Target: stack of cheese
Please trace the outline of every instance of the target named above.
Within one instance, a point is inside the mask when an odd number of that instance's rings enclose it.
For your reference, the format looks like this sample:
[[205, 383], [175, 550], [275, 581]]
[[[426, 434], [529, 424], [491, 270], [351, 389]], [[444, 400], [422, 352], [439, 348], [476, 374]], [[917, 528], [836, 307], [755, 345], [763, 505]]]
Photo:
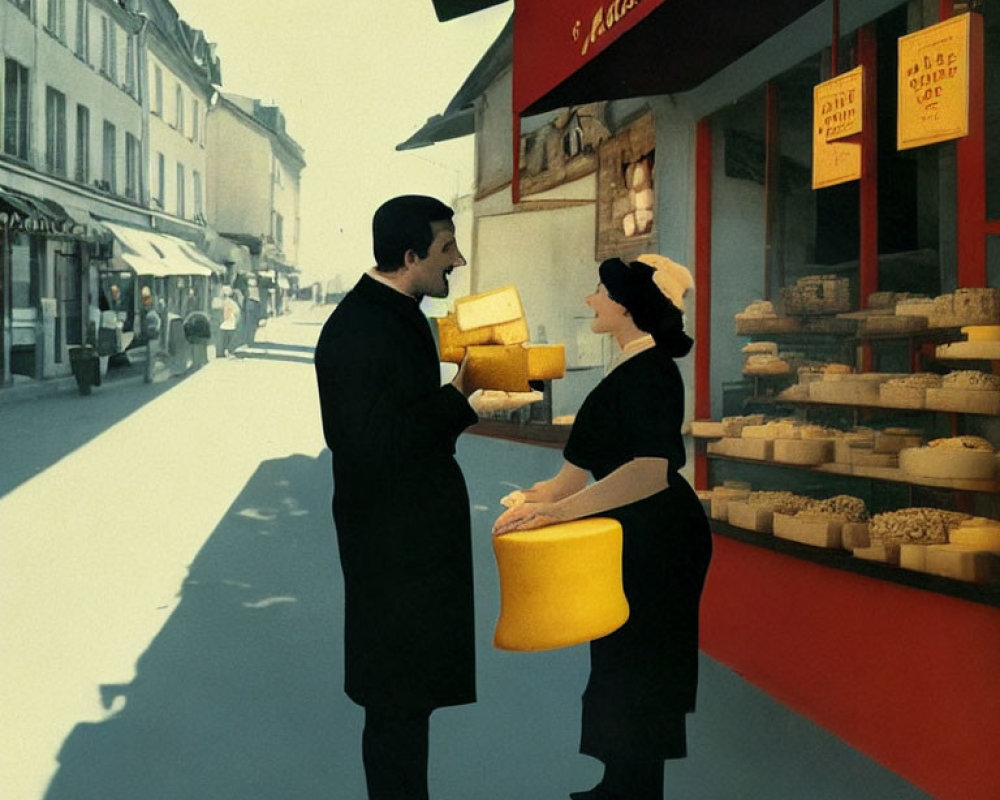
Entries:
[[878, 405], [880, 385], [887, 381], [904, 376], [900, 374], [886, 373], [865, 373], [837, 372], [827, 371], [821, 381], [815, 381], [809, 384], [809, 399], [814, 402], [855, 405]]
[[769, 375], [783, 375], [791, 373], [791, 367], [787, 360], [779, 356], [777, 343], [761, 341], [750, 343], [744, 346], [741, 351], [744, 355], [743, 374], [752, 376]]
[[879, 385], [879, 401], [881, 405], [894, 408], [921, 409], [926, 406], [926, 394], [928, 389], [941, 387], [942, 377], [933, 373], [916, 373], [908, 376], [891, 379]]
[[709, 493], [710, 515], [713, 519], [719, 520], [724, 522], [728, 521], [728, 506], [730, 502], [744, 500], [750, 495], [751, 487], [748, 482], [732, 481], [725, 481], [722, 485], [714, 487]]
[[745, 500], [730, 501], [727, 506], [728, 522], [735, 526], [762, 533], [771, 533], [773, 529], [773, 519], [775, 514], [794, 514], [807, 508], [815, 501], [811, 499], [788, 491], [758, 491], [749, 493]]
[[514, 285], [457, 299], [454, 312], [437, 320], [441, 361], [459, 363], [467, 356], [466, 371], [471, 384], [481, 388], [509, 392], [530, 392], [529, 381], [561, 378], [565, 373], [565, 355], [563, 345], [533, 345], [528, 343], [529, 333], [519, 295]]
[[926, 389], [926, 408], [937, 410], [996, 415], [1000, 415], [1000, 376], [973, 370], [963, 370], [948, 374], [942, 378], [940, 387]]
[[1000, 521], [979, 517], [971, 517], [950, 525], [947, 532], [948, 542], [931, 544], [901, 543], [900, 548], [900, 566], [914, 570], [970, 582], [983, 583], [1000, 578]]
[[902, 472], [915, 477], [949, 480], [992, 480], [996, 474], [998, 463], [994, 446], [988, 439], [976, 436], [958, 436], [932, 440], [926, 446], [905, 448], [899, 452], [899, 465]]
[[896, 314], [898, 304], [916, 302], [928, 299], [907, 293], [887, 292], [877, 292], [869, 295], [866, 309], [859, 312], [852, 312], [843, 316], [856, 317], [860, 322], [858, 330], [859, 335], [866, 336], [882, 334], [901, 334], [917, 332], [926, 328], [928, 323], [927, 316], [912, 314]]
[[848, 495], [838, 495], [827, 499], [815, 501], [805, 508], [791, 514], [779, 512], [774, 513], [772, 523], [774, 536], [819, 547], [834, 548], [863, 546], [868, 544], [868, 511], [862, 499]]
[[780, 301], [785, 314], [823, 314], [845, 312], [850, 308], [850, 284], [848, 278], [834, 275], [813, 275], [798, 279], [794, 285], [780, 288]]
[[932, 299], [920, 298], [909, 298], [898, 303], [896, 309], [896, 316], [919, 316], [927, 318], [929, 327], [991, 326], [1000, 324], [1000, 288], [962, 288], [950, 294], [944, 294]]
[[970, 518], [967, 514], [926, 507], [914, 507], [874, 515], [869, 524], [869, 545], [865, 547], [855, 547], [852, 552], [857, 558], [900, 564], [901, 545], [906, 544], [930, 545], [947, 543], [949, 529]]
[[940, 359], [973, 359], [1000, 360], [1000, 325], [978, 325], [961, 327], [961, 331], [966, 337], [965, 341], [956, 342], [938, 345], [936, 349], [936, 356]]
[[766, 333], [775, 333], [796, 332], [802, 327], [799, 318], [776, 315], [773, 305], [770, 301], [754, 301], [746, 306], [745, 311], [735, 314], [735, 330], [738, 335], [748, 335]]

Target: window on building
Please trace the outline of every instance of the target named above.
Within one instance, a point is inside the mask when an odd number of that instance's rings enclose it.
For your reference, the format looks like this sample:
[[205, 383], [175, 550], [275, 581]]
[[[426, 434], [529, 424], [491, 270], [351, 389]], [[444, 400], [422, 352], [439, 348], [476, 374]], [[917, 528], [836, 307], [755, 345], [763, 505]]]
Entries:
[[283, 216], [279, 213], [275, 213], [275, 242], [279, 250], [283, 250], [284, 235], [283, 228]]
[[125, 82], [125, 88], [131, 95], [136, 96], [137, 79], [136, 36], [127, 35], [126, 61], [125, 66], [126, 71]]
[[183, 90], [179, 82], [175, 88], [175, 128], [183, 134], [185, 129], [184, 118], [184, 105]]
[[102, 49], [101, 56], [101, 72], [113, 82], [118, 82], [117, 28], [113, 20], [107, 16], [101, 16]]
[[177, 192], [176, 215], [181, 218], [186, 217], [185, 198], [185, 172], [183, 164], [178, 163], [176, 172], [177, 180]]
[[117, 160], [116, 143], [117, 133], [115, 125], [105, 120], [103, 126], [103, 153], [102, 176], [106, 190], [113, 193], [117, 193]]
[[165, 157], [163, 153], [157, 153], [157, 186], [156, 199], [161, 210], [165, 208], [165, 184], [166, 180], [165, 173]]
[[66, 119], [66, 95], [50, 86], [46, 89], [46, 137], [45, 166], [47, 171], [59, 175], [66, 175], [67, 126]]
[[192, 131], [191, 138], [193, 142], [200, 142], [200, 104], [197, 98], [192, 98]]
[[162, 118], [164, 113], [163, 73], [160, 66], [156, 65], [154, 69], [154, 112]]
[[140, 152], [139, 140], [127, 131], [125, 135], [126, 151], [126, 171], [125, 194], [129, 199], [138, 199]]
[[76, 42], [75, 51], [77, 56], [84, 60], [89, 62], [90, 51], [89, 42], [89, 0], [77, 0], [76, 31]]
[[29, 156], [29, 72], [27, 67], [12, 59], [5, 59], [4, 101], [4, 152], [8, 155], [27, 161]]
[[88, 108], [78, 103], [76, 117], [76, 152], [74, 177], [77, 182], [85, 184], [90, 182], [90, 117]]
[[48, 0], [46, 29], [61, 41], [65, 41], [66, 15], [66, 0]]
[[192, 180], [193, 184], [194, 204], [194, 212], [195, 216], [204, 219], [204, 206], [203, 199], [202, 178], [201, 173], [197, 171], [193, 171]]

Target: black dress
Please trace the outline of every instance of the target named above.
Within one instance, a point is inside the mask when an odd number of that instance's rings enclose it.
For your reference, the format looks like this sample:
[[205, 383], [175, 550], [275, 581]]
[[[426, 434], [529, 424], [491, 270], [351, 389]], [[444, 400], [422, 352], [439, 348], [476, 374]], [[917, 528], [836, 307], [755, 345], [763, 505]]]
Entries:
[[657, 347], [631, 357], [606, 376], [583, 402], [564, 451], [565, 459], [600, 479], [636, 457], [660, 457], [669, 460], [668, 488], [650, 498], [599, 514], [619, 520], [624, 531], [623, 581], [630, 608], [630, 618], [621, 629], [591, 643], [591, 673], [583, 698], [581, 752], [606, 761], [647, 761], [686, 756], [685, 714], [695, 709], [698, 666], [698, 614], [700, 597], [711, 554], [711, 538], [707, 519], [695, 492], [677, 471], [686, 463], [681, 428], [684, 412], [684, 387], [677, 365]]

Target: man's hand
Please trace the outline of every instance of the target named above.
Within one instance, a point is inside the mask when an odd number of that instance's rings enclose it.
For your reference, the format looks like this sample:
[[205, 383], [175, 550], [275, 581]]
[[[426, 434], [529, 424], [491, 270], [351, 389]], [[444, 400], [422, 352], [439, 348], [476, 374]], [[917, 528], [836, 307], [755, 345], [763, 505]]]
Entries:
[[474, 392], [477, 387], [473, 386], [469, 378], [467, 370], [468, 355], [466, 355], [461, 362], [457, 373], [451, 382], [453, 386], [467, 398]]

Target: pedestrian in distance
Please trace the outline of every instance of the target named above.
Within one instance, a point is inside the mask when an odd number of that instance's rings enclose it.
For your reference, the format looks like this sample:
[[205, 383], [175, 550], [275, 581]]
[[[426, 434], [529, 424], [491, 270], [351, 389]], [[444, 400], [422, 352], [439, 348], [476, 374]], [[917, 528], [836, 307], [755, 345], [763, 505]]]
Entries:
[[447, 297], [451, 271], [466, 264], [456, 241], [451, 209], [434, 198], [407, 194], [385, 202], [374, 214], [372, 228], [376, 266], [362, 276], [325, 322], [314, 353], [324, 435], [333, 459], [333, 514], [345, 588], [345, 690], [350, 699], [365, 709], [362, 752], [369, 800], [428, 799], [429, 718], [433, 709], [475, 702], [475, 661], [470, 508], [466, 484], [454, 455], [457, 436], [478, 419], [467, 399], [474, 388], [468, 384], [464, 362], [452, 382], [441, 385], [439, 359], [429, 323], [417, 306], [424, 296]]
[[595, 333], [611, 334], [621, 350], [615, 365], [582, 403], [564, 450], [564, 463], [557, 475], [503, 501], [511, 507], [493, 524], [495, 536], [590, 516], [614, 517], [623, 529], [622, 577], [631, 613], [622, 628], [590, 643], [591, 670], [583, 698], [580, 752], [604, 762], [604, 777], [595, 788], [569, 795], [576, 800], [663, 800], [664, 760], [686, 756], [686, 714], [694, 711], [698, 668], [698, 614], [701, 593], [712, 550], [708, 521], [695, 492], [678, 472], [686, 460], [681, 428], [684, 417], [684, 387], [675, 359], [688, 354], [693, 342], [683, 331], [683, 281], [667, 274], [663, 283], [672, 298], [659, 288], [653, 267], [640, 261], [628, 263], [615, 257], [600, 264], [598, 288], [586, 301], [595, 314], [590, 326]]
[[240, 308], [232, 296], [232, 289], [228, 286], [224, 286], [222, 292], [222, 319], [220, 325], [220, 334], [221, 340], [220, 344], [221, 356], [234, 359], [233, 342], [241, 314]]

